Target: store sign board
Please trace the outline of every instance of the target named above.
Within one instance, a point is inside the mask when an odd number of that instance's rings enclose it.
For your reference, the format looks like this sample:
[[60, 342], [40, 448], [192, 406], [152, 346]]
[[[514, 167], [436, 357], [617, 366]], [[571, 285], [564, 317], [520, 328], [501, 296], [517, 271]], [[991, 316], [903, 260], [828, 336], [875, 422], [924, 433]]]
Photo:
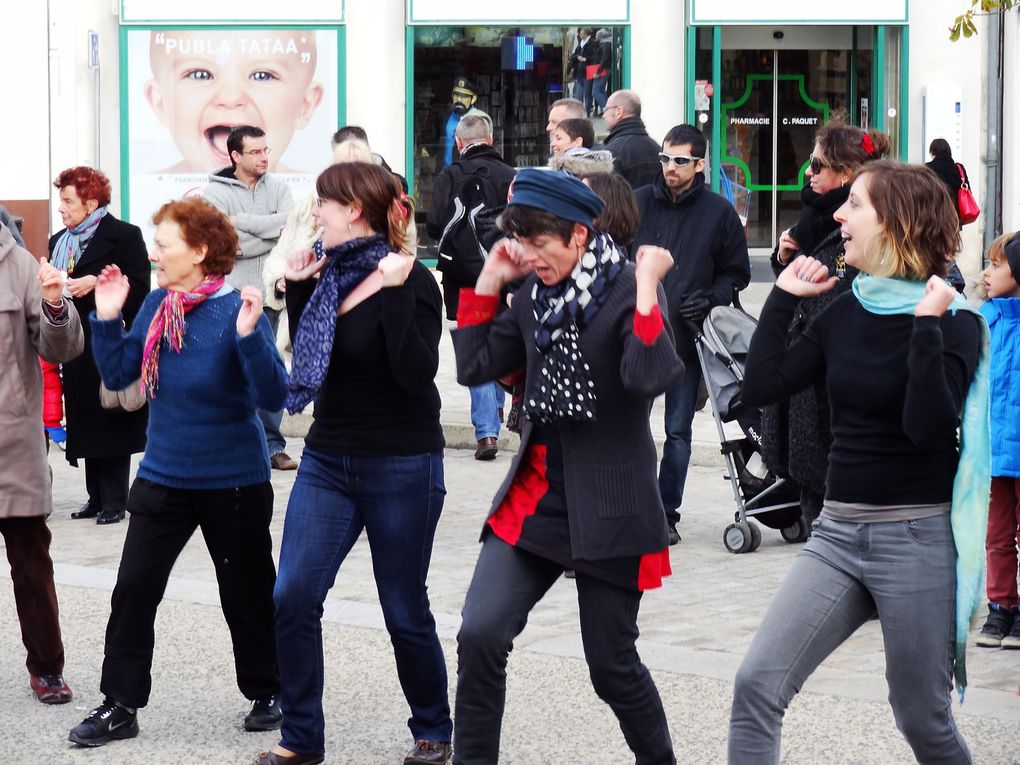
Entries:
[[908, 0], [855, 0], [852, 4], [842, 0], [784, 0], [780, 2], [764, 3], [759, 0], [689, 0], [689, 20], [692, 25], [756, 24], [760, 25], [835, 24], [881, 24], [896, 25], [908, 23]]
[[560, 0], [552, 4], [547, 0], [516, 0], [512, 3], [481, 3], [467, 4], [460, 0], [408, 0], [407, 17], [409, 24], [436, 24], [467, 25], [508, 24], [517, 26], [531, 24], [554, 24], [568, 22], [583, 22], [628, 23], [630, 0]]
[[260, 24], [264, 23], [287, 24], [323, 23], [332, 25], [344, 22], [344, 0], [302, 0], [298, 3], [281, 3], [277, 0], [220, 0], [212, 4], [207, 0], [121, 0], [120, 20], [122, 24]]

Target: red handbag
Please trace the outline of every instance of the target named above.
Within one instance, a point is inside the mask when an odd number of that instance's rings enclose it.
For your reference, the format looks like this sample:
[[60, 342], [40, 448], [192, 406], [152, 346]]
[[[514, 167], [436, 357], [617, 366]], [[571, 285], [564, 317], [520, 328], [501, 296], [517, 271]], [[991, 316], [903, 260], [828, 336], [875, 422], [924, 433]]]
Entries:
[[974, 222], [979, 216], [980, 212], [980, 208], [970, 188], [966, 173], [963, 167], [960, 163], [955, 163], [961, 178], [961, 186], [958, 191], [957, 207], [961, 224], [964, 225]]

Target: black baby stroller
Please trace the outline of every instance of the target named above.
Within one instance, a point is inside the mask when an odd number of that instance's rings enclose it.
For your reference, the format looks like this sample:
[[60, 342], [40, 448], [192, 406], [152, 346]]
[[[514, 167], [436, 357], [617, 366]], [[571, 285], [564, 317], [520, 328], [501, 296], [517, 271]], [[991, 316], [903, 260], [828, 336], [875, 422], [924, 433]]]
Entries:
[[[800, 511], [799, 488], [793, 481], [774, 476], [762, 462], [760, 454], [761, 440], [761, 412], [758, 408], [743, 406], [740, 396], [744, 377], [744, 366], [751, 338], [758, 322], [742, 309], [735, 295], [734, 306], [718, 306], [711, 311], [701, 327], [690, 325], [695, 337], [697, 351], [719, 436], [721, 449], [737, 507], [733, 523], [726, 527], [723, 536], [724, 546], [732, 553], [752, 552], [759, 547], [762, 537], [759, 527], [748, 519], [752, 517], [771, 528], [779, 529], [783, 538], [790, 543], [805, 541], [809, 531]], [[743, 435], [735, 439], [727, 438], [724, 423], [737, 422]]]

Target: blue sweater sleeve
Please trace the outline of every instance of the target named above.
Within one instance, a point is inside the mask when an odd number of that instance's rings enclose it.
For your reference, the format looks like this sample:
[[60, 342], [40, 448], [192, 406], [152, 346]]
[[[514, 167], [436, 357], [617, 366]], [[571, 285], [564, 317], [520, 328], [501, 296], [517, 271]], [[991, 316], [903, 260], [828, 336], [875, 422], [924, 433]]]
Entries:
[[272, 331], [267, 318], [264, 314], [259, 320], [256, 330], [246, 337], [237, 336], [237, 344], [238, 356], [258, 407], [270, 411], [277, 411], [283, 408], [287, 385], [287, 373], [283, 362], [276, 348]]
[[113, 391], [125, 389], [140, 377], [145, 336], [157, 306], [162, 298], [163, 290], [148, 294], [137, 314], [129, 333], [123, 331], [123, 316], [108, 320], [99, 320], [94, 311], [90, 315], [92, 352], [99, 372], [106, 387]]

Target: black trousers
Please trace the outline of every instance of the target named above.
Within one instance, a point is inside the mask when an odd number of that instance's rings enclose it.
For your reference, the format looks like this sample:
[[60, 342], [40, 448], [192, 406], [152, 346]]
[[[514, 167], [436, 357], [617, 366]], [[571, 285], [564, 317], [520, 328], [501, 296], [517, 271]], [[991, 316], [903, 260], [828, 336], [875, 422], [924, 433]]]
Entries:
[[131, 455], [106, 458], [85, 458], [85, 481], [90, 504], [100, 512], [119, 513], [126, 508], [130, 475]]
[[222, 609], [232, 638], [238, 687], [249, 700], [279, 693], [279, 681], [276, 652], [273, 592], [276, 577], [269, 526], [272, 514], [273, 492], [270, 482], [225, 489], [175, 489], [137, 477], [132, 487], [128, 502], [130, 518], [107, 626], [101, 690], [105, 695], [130, 707], [145, 707], [150, 693], [156, 610], [164, 594], [173, 565], [196, 528], [200, 528], [216, 570]]
[[[492, 764], [498, 761], [501, 725], [505, 701], [507, 659], [516, 636], [524, 629], [528, 614], [563, 572], [561, 566], [510, 546], [491, 533], [484, 542], [466, 598], [458, 640], [458, 677], [455, 709], [454, 762], [460, 765]], [[637, 617], [642, 593], [621, 588], [578, 572], [576, 576], [582, 643], [595, 693], [613, 709], [638, 765], [672, 765], [676, 762], [662, 702], [649, 672], [641, 662], [634, 644], [638, 636]]]

